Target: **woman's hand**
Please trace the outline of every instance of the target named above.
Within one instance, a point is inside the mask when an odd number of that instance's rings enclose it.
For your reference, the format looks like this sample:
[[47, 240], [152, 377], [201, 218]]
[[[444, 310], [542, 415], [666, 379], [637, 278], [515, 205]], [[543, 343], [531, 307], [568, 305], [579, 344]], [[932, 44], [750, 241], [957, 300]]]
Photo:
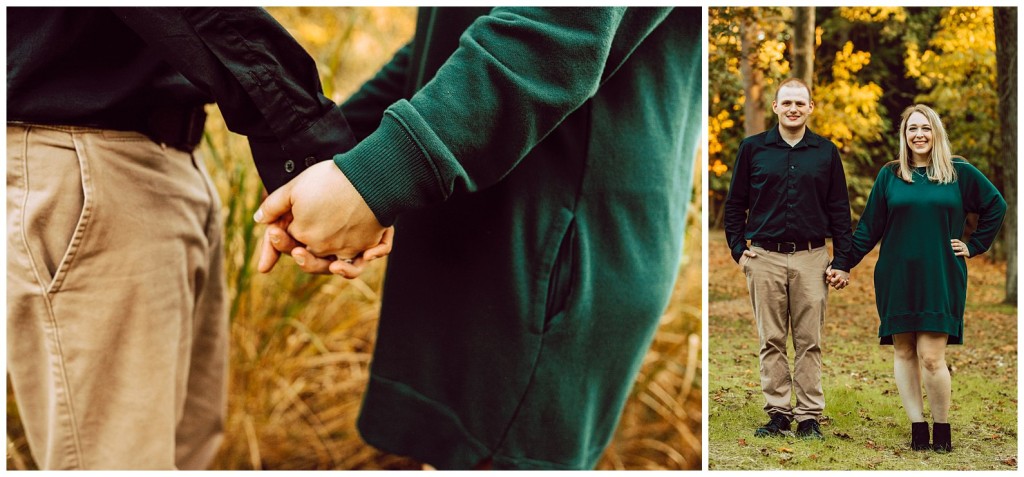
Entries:
[[970, 251], [965, 243], [957, 239], [951, 239], [950, 241], [952, 249], [953, 249], [955, 256], [962, 256], [966, 258], [970, 258]]

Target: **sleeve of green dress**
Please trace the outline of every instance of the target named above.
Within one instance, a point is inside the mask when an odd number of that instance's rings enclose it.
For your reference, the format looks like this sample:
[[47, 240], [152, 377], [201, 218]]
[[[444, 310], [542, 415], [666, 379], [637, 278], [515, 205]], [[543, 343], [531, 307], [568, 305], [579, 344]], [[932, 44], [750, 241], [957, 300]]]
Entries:
[[358, 91], [342, 104], [341, 111], [349, 122], [356, 139], [361, 141], [374, 132], [379, 125], [385, 110], [403, 97], [408, 79], [408, 70], [412, 48], [411, 42], [400, 49], [392, 58], [373, 78], [362, 85]]
[[409, 100], [400, 100], [385, 111], [379, 128], [349, 152], [335, 156], [335, 160], [383, 225], [390, 225], [399, 213], [446, 200], [450, 196], [487, 188], [509, 173], [534, 146], [546, 137], [565, 118], [595, 94], [655, 28], [669, 15], [671, 8], [545, 8], [513, 7], [496, 9], [475, 21], [461, 37], [458, 48], [430, 81]]
[[979, 213], [977, 229], [972, 234], [967, 244], [971, 257], [982, 254], [990, 248], [1000, 227], [1006, 211], [1007, 204], [999, 192], [983, 173], [969, 163], [957, 161], [957, 172], [965, 213]]
[[865, 208], [861, 216], [856, 229], [853, 234], [852, 241], [847, 264], [851, 270], [858, 265], [865, 255], [871, 251], [883, 236], [887, 225], [888, 210], [886, 196], [887, 187], [893, 176], [892, 167], [887, 163], [880, 171], [873, 185]]

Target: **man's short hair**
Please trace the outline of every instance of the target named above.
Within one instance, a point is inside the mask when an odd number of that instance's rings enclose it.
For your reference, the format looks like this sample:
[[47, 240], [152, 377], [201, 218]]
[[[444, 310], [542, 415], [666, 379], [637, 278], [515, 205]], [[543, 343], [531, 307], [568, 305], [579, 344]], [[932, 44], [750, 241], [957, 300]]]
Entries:
[[786, 86], [795, 87], [797, 86], [805, 88], [807, 90], [809, 99], [813, 102], [813, 99], [810, 86], [806, 82], [799, 78], [795, 77], [791, 77], [786, 79], [781, 82], [776, 90], [775, 94], [774, 101], [777, 101], [779, 92], [782, 88]]

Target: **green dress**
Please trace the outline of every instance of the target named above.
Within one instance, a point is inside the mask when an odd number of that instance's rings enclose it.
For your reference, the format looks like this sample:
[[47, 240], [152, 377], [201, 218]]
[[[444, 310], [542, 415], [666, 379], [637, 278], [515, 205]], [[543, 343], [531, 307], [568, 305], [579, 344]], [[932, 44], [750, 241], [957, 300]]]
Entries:
[[701, 22], [698, 8], [500, 8], [421, 8], [415, 39], [341, 107], [361, 144], [334, 159], [383, 224], [395, 223], [395, 247], [388, 260], [377, 340], [358, 427], [363, 439], [377, 448], [430, 463], [439, 469], [465, 469], [489, 458], [496, 469], [588, 469], [594, 467], [609, 442], [671, 294], [679, 265], [701, 120]]
[[927, 181], [925, 168], [917, 168], [914, 173], [914, 183], [908, 183], [898, 177], [898, 163], [892, 162], [882, 167], [874, 184], [866, 206], [854, 234], [850, 261], [851, 269], [881, 240], [880, 254], [874, 273], [876, 304], [880, 319], [879, 334], [882, 344], [892, 344], [892, 334], [919, 331], [947, 333], [949, 344], [963, 344], [963, 323], [967, 286], [967, 267], [965, 257], [956, 257], [949, 241], [954, 238], [962, 239], [967, 213], [979, 213], [978, 227], [966, 242], [972, 258], [990, 248], [1006, 212], [1006, 203], [996, 188], [977, 168], [959, 158], [953, 158], [958, 180], [948, 185]]

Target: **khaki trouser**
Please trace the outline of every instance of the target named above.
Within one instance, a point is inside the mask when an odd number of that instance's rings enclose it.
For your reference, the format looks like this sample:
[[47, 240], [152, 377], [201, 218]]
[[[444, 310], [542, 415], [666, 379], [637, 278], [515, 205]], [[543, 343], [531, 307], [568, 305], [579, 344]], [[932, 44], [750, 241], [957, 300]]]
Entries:
[[[764, 409], [771, 415], [777, 413], [798, 421], [815, 418], [822, 414], [825, 404], [821, 381], [821, 345], [828, 288], [824, 275], [830, 259], [826, 247], [789, 254], [768, 251], [758, 247], [751, 247], [758, 257], [742, 257], [740, 262], [744, 270], [758, 328], [760, 343], [760, 369], [762, 389], [766, 402]], [[787, 353], [787, 339], [791, 328], [795, 352], [795, 365], [791, 376]], [[796, 408], [791, 405], [791, 389], [796, 386]]]
[[7, 369], [33, 457], [43, 469], [200, 469], [208, 466], [220, 446], [226, 407], [226, 367], [227, 325], [219, 201], [202, 164], [192, 155], [156, 144], [141, 134], [70, 127], [7, 125]]

